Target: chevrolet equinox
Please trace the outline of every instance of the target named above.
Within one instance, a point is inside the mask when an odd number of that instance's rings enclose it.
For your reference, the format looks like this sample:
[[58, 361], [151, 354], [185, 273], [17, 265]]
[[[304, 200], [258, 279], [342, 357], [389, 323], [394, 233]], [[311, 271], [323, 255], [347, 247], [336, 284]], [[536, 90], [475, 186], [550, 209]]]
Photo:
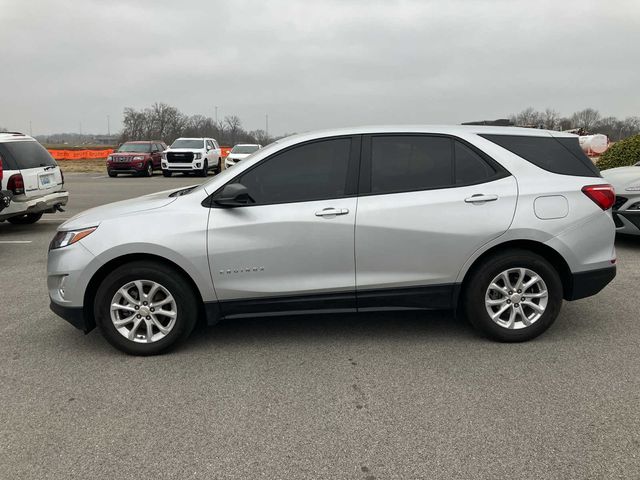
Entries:
[[503, 342], [527, 341], [547, 330], [559, 314], [563, 300], [575, 300], [596, 294], [615, 277], [614, 223], [610, 212], [616, 194], [580, 148], [577, 136], [566, 133], [508, 127], [433, 126], [350, 128], [303, 134], [279, 140], [199, 186], [157, 193], [88, 210], [61, 225], [49, 246], [48, 285], [52, 311], [86, 333], [97, 325], [110, 343], [126, 353], [144, 355], [160, 353], [189, 336], [199, 320], [211, 325], [220, 319], [291, 313], [367, 311], [379, 309], [452, 309], [465, 316], [484, 335]]

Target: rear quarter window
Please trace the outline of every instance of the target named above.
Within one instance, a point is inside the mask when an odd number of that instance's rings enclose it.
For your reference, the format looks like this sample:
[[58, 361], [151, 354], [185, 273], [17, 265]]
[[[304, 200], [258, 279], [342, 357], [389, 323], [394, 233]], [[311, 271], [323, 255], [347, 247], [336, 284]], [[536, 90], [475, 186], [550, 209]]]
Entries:
[[4, 168], [7, 170], [21, 170], [33, 168], [37, 168], [47, 166], [57, 166], [56, 162], [46, 149], [36, 141], [17, 141], [15, 142], [9, 142], [0, 144], [0, 154], [3, 158]]
[[481, 134], [480, 136], [504, 148], [539, 167], [547, 171], [559, 174], [576, 176], [601, 177], [600, 173], [593, 163], [582, 151], [579, 145], [578, 137], [571, 137], [557, 138], [550, 136], [542, 137], [534, 136]]

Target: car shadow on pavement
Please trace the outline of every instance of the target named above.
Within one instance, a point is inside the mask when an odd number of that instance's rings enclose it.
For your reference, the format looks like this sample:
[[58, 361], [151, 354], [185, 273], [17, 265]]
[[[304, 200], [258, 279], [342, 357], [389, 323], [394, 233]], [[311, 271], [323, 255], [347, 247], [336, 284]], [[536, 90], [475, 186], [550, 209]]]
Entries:
[[275, 316], [224, 320], [211, 327], [199, 328], [180, 349], [209, 348], [217, 344], [222, 345], [250, 342], [254, 344], [258, 342], [291, 341], [309, 343], [332, 341], [339, 342], [348, 342], [366, 339], [388, 339], [411, 342], [430, 340], [446, 343], [462, 339], [479, 338], [464, 320], [454, 317], [450, 311], [406, 311], [402, 312], [380, 312]]

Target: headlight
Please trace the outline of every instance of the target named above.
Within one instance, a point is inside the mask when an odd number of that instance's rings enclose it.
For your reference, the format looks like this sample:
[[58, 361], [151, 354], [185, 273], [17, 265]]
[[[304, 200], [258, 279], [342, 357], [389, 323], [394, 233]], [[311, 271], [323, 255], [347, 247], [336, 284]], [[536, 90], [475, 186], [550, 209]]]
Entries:
[[624, 190], [628, 191], [640, 191], [640, 185], [631, 185]]
[[202, 158], [202, 154], [200, 153], [195, 153], [194, 155], [194, 159], [197, 160]]
[[113, 156], [112, 155], [108, 155], [107, 160], [107, 161], [111, 161], [113, 160]]
[[96, 230], [97, 226], [95, 227], [90, 227], [85, 229], [68, 231], [60, 231], [56, 233], [49, 246], [49, 250], [65, 247], [77, 242], [78, 241], [87, 236]]
[[144, 160], [144, 156], [134, 156], [133, 159], [133, 161]]
[[167, 154], [163, 152], [161, 155], [162, 155], [162, 160], [166, 160], [167, 158]]
[[640, 210], [640, 202], [636, 202], [638, 203], [633, 204], [626, 209], [628, 210]]

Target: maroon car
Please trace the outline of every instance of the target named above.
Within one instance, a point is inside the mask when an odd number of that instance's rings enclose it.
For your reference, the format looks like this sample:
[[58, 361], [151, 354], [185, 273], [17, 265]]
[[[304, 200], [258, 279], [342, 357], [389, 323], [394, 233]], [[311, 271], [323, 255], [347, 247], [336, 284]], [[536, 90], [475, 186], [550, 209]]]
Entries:
[[167, 147], [165, 143], [160, 141], [131, 141], [123, 144], [113, 153], [107, 157], [107, 172], [110, 177], [115, 177], [120, 173], [127, 173], [148, 176], [152, 176], [154, 170], [161, 170], [161, 154]]

